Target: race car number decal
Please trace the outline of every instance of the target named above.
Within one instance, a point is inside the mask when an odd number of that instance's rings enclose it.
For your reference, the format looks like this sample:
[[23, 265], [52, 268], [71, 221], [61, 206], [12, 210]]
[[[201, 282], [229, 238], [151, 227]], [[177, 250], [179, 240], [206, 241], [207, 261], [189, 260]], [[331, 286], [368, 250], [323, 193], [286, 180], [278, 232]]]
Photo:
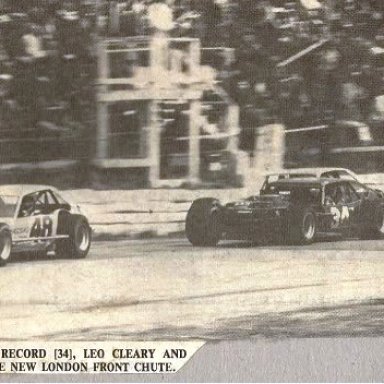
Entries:
[[343, 206], [342, 208], [341, 215], [341, 222], [348, 222], [350, 217], [349, 210], [347, 206]]
[[12, 230], [12, 233], [17, 236], [23, 235], [28, 236], [29, 227], [28, 229], [28, 227], [25, 227], [21, 228], [16, 228]]
[[336, 207], [331, 207], [330, 212], [333, 216], [332, 219], [331, 228], [333, 229], [337, 228], [342, 224], [349, 221], [350, 216], [348, 206], [344, 206], [340, 208]]
[[50, 217], [49, 216], [46, 216], [42, 217], [37, 217], [34, 222], [31, 230], [30, 235], [31, 238], [35, 238], [48, 237], [52, 235], [52, 221]]

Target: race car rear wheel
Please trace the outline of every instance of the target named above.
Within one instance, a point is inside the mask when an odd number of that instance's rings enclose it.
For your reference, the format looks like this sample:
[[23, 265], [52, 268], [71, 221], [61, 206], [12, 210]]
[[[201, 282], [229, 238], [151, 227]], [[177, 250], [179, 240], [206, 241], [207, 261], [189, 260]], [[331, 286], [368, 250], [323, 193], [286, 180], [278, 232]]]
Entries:
[[59, 224], [60, 228], [59, 233], [64, 234], [69, 236], [69, 238], [59, 240], [56, 245], [56, 254], [61, 257], [67, 257], [80, 259], [86, 257], [89, 251], [91, 244], [92, 231], [85, 217], [77, 215], [63, 215], [60, 219]]
[[188, 212], [186, 220], [186, 235], [191, 244], [195, 246], [213, 246], [217, 245], [220, 239], [221, 235], [219, 219], [217, 212], [212, 212], [213, 205], [216, 200], [209, 198], [201, 199], [194, 201]]
[[303, 209], [305, 210], [294, 211], [288, 221], [287, 235], [287, 239], [288, 243], [295, 244], [311, 244], [314, 240], [316, 235], [317, 227], [316, 214], [310, 209]]
[[2, 266], [6, 265], [9, 260], [10, 260], [12, 247], [12, 238], [11, 233], [9, 229], [6, 225], [2, 225], [1, 227], [0, 225], [0, 266]]

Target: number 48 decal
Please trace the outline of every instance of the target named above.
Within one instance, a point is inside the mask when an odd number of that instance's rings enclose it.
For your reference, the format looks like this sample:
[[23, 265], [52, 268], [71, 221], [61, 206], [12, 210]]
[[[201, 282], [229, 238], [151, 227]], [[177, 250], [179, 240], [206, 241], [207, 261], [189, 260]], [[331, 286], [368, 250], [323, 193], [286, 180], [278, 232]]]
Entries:
[[35, 238], [48, 237], [52, 235], [52, 221], [50, 217], [49, 216], [46, 216], [42, 217], [37, 217], [34, 222], [31, 230], [30, 235], [31, 238]]

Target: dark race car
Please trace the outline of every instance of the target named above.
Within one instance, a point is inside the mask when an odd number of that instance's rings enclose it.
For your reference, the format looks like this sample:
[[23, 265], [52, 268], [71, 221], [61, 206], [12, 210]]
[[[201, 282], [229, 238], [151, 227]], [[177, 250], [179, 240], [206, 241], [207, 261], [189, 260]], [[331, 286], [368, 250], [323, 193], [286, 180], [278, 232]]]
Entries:
[[380, 193], [354, 180], [343, 180], [319, 178], [311, 179], [289, 179], [276, 181], [263, 188], [259, 196], [252, 196], [246, 199], [222, 205], [219, 201], [213, 198], [205, 198], [194, 201], [188, 212], [186, 220], [186, 236], [194, 246], [214, 246], [222, 239], [260, 241], [282, 241], [293, 244], [310, 244], [320, 236], [337, 235], [341, 237], [350, 237], [357, 236], [363, 239], [375, 239], [380, 237], [384, 231], [384, 200]]

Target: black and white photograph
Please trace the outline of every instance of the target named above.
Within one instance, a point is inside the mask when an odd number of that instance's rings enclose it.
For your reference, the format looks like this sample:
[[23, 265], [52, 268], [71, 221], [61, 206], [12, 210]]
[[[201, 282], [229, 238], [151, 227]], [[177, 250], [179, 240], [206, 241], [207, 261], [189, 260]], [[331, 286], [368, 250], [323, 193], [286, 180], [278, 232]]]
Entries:
[[[219, 346], [243, 340], [269, 340], [381, 338], [384, 334], [384, 0], [0, 0], [0, 358], [39, 357], [33, 350], [14, 355], [2, 346], [23, 343], [153, 343], [117, 358], [152, 358], [157, 343], [172, 342], [172, 353], [162, 352], [161, 359], [188, 357], [174, 342], [191, 343], [198, 349], [204, 344]], [[152, 373], [176, 372], [164, 362], [150, 368]], [[71, 350], [55, 350], [55, 358], [72, 360]], [[84, 357], [102, 358], [101, 354], [84, 352]]]

